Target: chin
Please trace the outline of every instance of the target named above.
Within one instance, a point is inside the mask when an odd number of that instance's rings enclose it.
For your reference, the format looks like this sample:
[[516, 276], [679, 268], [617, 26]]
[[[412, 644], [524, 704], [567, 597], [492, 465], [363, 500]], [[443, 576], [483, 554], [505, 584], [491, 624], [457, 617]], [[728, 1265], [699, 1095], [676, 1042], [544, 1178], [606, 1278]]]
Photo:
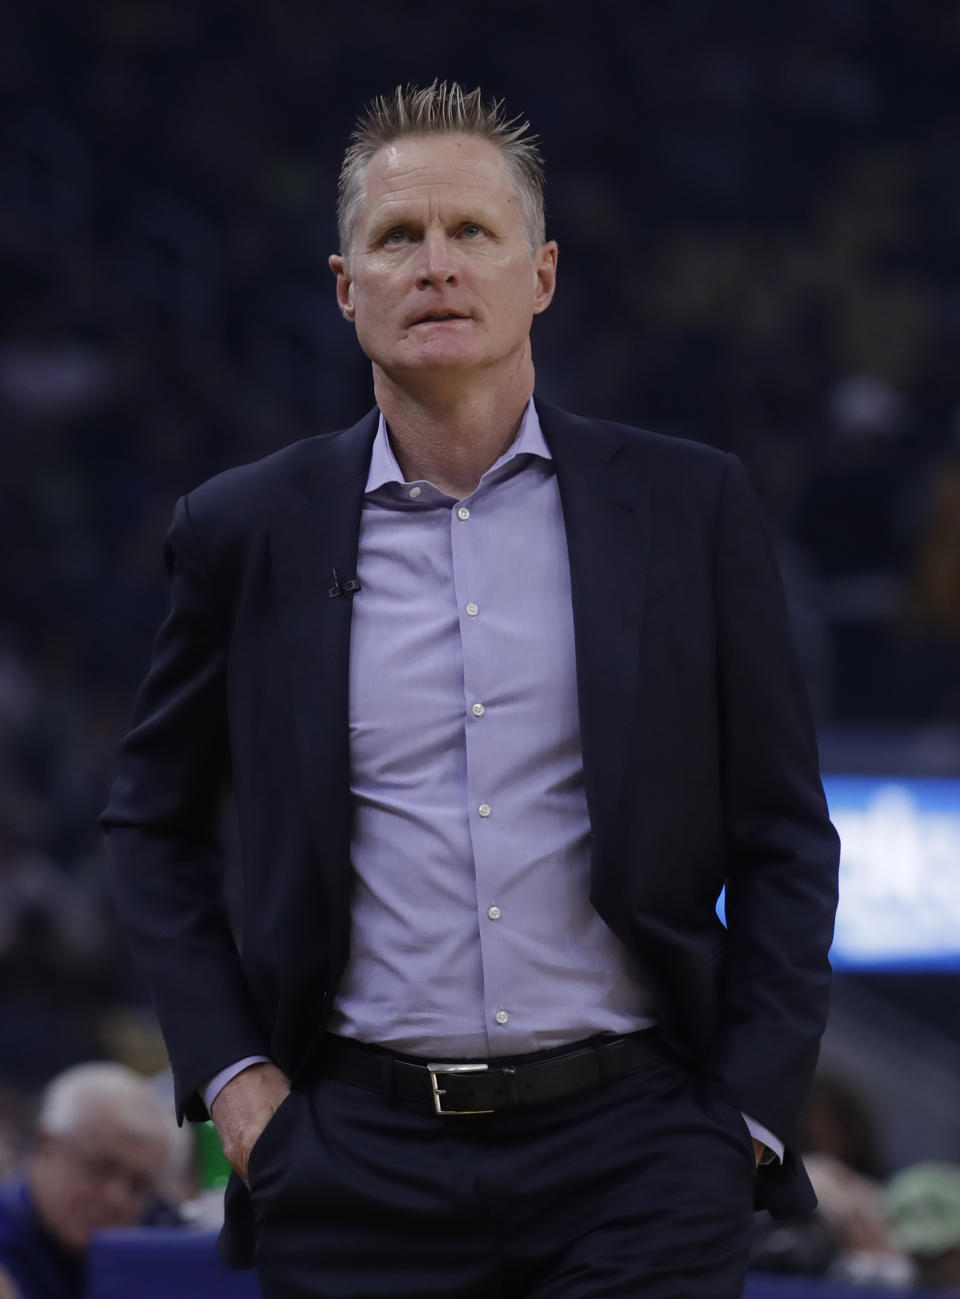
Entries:
[[399, 374], [417, 375], [442, 374], [481, 369], [481, 364], [475, 358], [449, 354], [441, 355], [434, 354], [426, 357], [419, 357], [399, 364], [393, 368], [393, 372]]
[[453, 338], [437, 338], [421, 345], [413, 354], [413, 363], [423, 368], [428, 368], [433, 365], [439, 366], [452, 365], [466, 365], [477, 364], [480, 359], [475, 349], [463, 346], [464, 341]]

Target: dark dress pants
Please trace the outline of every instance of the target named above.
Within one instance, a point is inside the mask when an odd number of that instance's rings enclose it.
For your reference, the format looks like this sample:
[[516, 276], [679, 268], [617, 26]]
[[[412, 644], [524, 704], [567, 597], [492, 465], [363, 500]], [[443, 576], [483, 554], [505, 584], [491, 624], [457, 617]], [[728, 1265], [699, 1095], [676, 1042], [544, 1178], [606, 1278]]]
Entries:
[[309, 1091], [293, 1092], [278, 1110], [251, 1153], [249, 1176], [257, 1231], [256, 1264], [265, 1299], [633, 1299], [734, 1299], [742, 1294], [749, 1250], [755, 1171], [751, 1137], [737, 1109], [709, 1094], [678, 1064], [663, 1061], [622, 1079], [562, 1101], [484, 1116], [445, 1117], [395, 1106], [382, 1096], [354, 1085], [322, 1077]]

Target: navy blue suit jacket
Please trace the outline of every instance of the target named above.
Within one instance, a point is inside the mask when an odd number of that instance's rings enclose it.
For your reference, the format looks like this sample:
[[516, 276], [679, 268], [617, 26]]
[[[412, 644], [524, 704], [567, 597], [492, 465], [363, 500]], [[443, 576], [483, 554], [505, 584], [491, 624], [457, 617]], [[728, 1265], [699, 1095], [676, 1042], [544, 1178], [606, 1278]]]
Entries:
[[[784, 1166], [760, 1169], [757, 1200], [777, 1213], [813, 1207], [812, 1191], [790, 1148], [826, 1017], [838, 847], [825, 807], [808, 704], [792, 648], [776, 563], [753, 495], [738, 460], [701, 445], [567, 414], [537, 399], [543, 430], [555, 460], [570, 557], [584, 772], [592, 831], [592, 899], [601, 916], [630, 949], [654, 992], [663, 1033], [722, 1096], [781, 1136], [789, 1148]], [[163, 1027], [186, 1116], [206, 1117], [197, 1089], [223, 1066], [248, 1054], [266, 1053], [295, 1079], [305, 1079], [348, 953], [351, 890], [347, 691], [351, 598], [329, 596], [334, 576], [355, 574], [361, 506], [377, 411], [352, 428], [292, 445], [259, 462], [221, 474], [179, 502], [166, 547], [173, 599], [125, 741], [105, 822], [116, 896]], [[215, 811], [227, 776], [235, 789], [244, 887], [242, 952], [238, 952], [223, 906]], [[716, 897], [725, 883], [727, 928], [716, 917]]]

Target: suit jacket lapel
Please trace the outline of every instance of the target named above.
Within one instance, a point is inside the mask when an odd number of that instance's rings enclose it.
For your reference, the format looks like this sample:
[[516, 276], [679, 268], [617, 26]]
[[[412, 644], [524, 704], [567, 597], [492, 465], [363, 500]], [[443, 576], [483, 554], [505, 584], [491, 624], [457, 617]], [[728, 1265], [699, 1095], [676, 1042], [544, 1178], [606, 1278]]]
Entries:
[[322, 860], [333, 864], [332, 883], [342, 874], [342, 854], [349, 852], [349, 747], [348, 680], [351, 611], [354, 596], [346, 593], [330, 595], [337, 575], [341, 583], [356, 576], [360, 517], [372, 443], [379, 415], [375, 410], [346, 432], [320, 439], [301, 480], [303, 503], [274, 520], [270, 528], [270, 549], [282, 639], [287, 658], [294, 701], [296, 733], [308, 803]]
[[615, 425], [587, 420], [562, 412], [537, 398], [536, 404], [543, 431], [555, 461], [567, 538], [571, 578], [580, 721], [586, 792], [594, 839], [601, 842], [617, 803], [623, 778], [624, 761], [633, 737], [638, 682], [641, 615], [650, 543], [649, 485], [635, 460], [633, 443]]

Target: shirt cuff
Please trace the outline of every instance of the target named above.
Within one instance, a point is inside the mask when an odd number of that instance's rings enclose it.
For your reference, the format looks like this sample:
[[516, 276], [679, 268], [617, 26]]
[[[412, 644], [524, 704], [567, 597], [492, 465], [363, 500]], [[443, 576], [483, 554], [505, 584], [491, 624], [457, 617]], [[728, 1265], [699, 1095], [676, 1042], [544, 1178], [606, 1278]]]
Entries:
[[777, 1162], [782, 1164], [784, 1155], [784, 1145], [777, 1137], [762, 1125], [746, 1114], [741, 1112], [745, 1123], [752, 1137], [761, 1142], [767, 1149], [760, 1161], [761, 1164]]
[[203, 1100], [208, 1112], [211, 1112], [213, 1103], [220, 1092], [231, 1080], [251, 1065], [258, 1063], [270, 1063], [269, 1058], [261, 1055], [254, 1055], [243, 1058], [221, 1070], [208, 1081], [203, 1088], [202, 1093]]

